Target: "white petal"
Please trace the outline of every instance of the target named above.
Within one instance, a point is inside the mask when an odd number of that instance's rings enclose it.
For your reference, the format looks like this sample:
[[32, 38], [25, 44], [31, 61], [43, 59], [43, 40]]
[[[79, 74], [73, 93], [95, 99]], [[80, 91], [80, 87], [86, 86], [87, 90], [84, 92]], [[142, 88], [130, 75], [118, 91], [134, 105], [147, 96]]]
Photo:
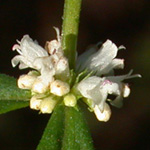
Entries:
[[55, 67], [56, 71], [56, 75], [59, 76], [58, 78], [64, 81], [66, 81], [68, 78], [70, 74], [69, 66], [68, 61], [65, 57], [61, 57], [58, 62], [57, 62]]
[[131, 75], [133, 71], [132, 69], [128, 74], [124, 75], [116, 76], [108, 76], [107, 79], [112, 81], [113, 82], [120, 82], [126, 79], [135, 78], [136, 77], [140, 77], [142, 76], [138, 74], [132, 75]]
[[124, 67], [124, 59], [113, 59], [111, 63], [114, 69], [123, 69]]
[[125, 98], [129, 96], [130, 92], [130, 89], [128, 85], [126, 85], [124, 86], [123, 97], [125, 97]]
[[15, 56], [12, 60], [12, 65], [15, 66], [19, 63], [20, 63], [19, 69], [23, 69], [28, 67], [33, 68], [35, 69], [33, 65], [32, 65], [36, 58], [41, 57], [49, 56], [48, 55], [48, 53], [40, 46], [35, 42], [27, 35], [25, 35], [21, 40], [21, 42], [18, 41], [18, 42], [20, 45], [20, 46], [17, 44], [16, 43], [13, 47], [13, 51], [14, 50], [16, 49], [20, 55]]
[[110, 118], [111, 114], [111, 110], [108, 104], [106, 102], [104, 105], [104, 110], [102, 113], [101, 110], [100, 111], [99, 107], [97, 104], [94, 108], [94, 112], [98, 120], [101, 121], [107, 122]]
[[123, 45], [120, 45], [118, 48], [118, 50], [125, 49], [127, 48]]
[[124, 67], [124, 60], [122, 59], [113, 59], [102, 71], [101, 69], [97, 70], [97, 74], [96, 72], [97, 75], [107, 74], [113, 70], [114, 69], [123, 69]]
[[104, 85], [103, 88], [105, 88], [108, 93], [108, 94], [112, 95], [116, 95], [116, 99], [112, 101], [110, 98], [110, 100], [108, 99], [112, 105], [120, 108], [121, 106], [122, 108], [123, 102], [123, 97], [128, 97], [130, 93], [130, 87], [129, 89], [128, 85], [126, 85], [123, 83], [119, 81], [115, 82], [112, 82], [112, 80], [105, 80], [103, 84]]
[[[92, 71], [99, 71], [100, 74], [102, 70], [103, 71], [107, 66], [108, 65], [110, 64], [112, 60], [116, 57], [118, 50], [117, 46], [109, 40], [108, 40], [102, 45], [102, 49], [101, 47], [100, 50], [91, 56], [86, 62], [87, 68], [91, 70]], [[107, 69], [106, 72], [108, 72]]]
[[23, 62], [24, 58], [24, 57], [20, 55], [16, 55], [18, 56], [13, 57], [11, 61], [13, 67], [17, 66], [19, 63], [19, 62]]
[[86, 63], [85, 63], [88, 58], [93, 54], [95, 53], [97, 48], [93, 46], [94, 47], [92, 47], [88, 50], [83, 53], [84, 54], [79, 55], [79, 57], [77, 59], [77, 65], [76, 68], [78, 72], [79, 70], [79, 72], [85, 69], [86, 69]]
[[88, 78], [84, 80], [83, 80], [78, 84], [77, 88], [84, 97], [91, 99], [91, 97], [92, 96], [88, 95], [88, 91], [92, 90], [98, 86], [99, 86], [99, 85], [101, 82], [101, 78], [94, 76]]
[[[25, 69], [29, 67], [29, 64], [28, 66], [24, 63], [20, 63], [19, 65], [19, 69]], [[31, 66], [31, 68], [32, 68], [32, 67]]]
[[103, 84], [104, 86], [103, 87], [107, 92], [108, 94], [112, 95], [116, 95], [116, 98], [114, 100], [108, 99], [106, 100], [110, 101], [110, 102], [113, 106], [120, 107], [123, 105], [123, 100], [122, 102], [123, 99], [124, 85], [122, 82], [113, 82], [109, 80], [105, 80]]
[[22, 51], [24, 56], [28, 56], [32, 58], [47, 56], [48, 56], [48, 55], [47, 51], [43, 49], [39, 44], [38, 46], [37, 42], [35, 42], [28, 36], [30, 35], [24, 35], [22, 39], [21, 40], [20, 44], [21, 48]]
[[39, 77], [42, 83], [46, 86], [48, 86], [54, 79], [55, 71], [54, 64], [53, 60], [51, 56], [47, 57], [45, 57], [37, 58], [33, 63], [34, 68], [40, 71], [41, 75], [40, 77]]
[[115, 100], [111, 101], [110, 100], [110, 104], [116, 107], [121, 108], [123, 104], [123, 99], [122, 95], [118, 95], [120, 96], [117, 96]]
[[59, 28], [55, 27], [52, 27], [55, 29], [57, 37], [58, 42], [61, 42], [61, 38]]
[[14, 67], [20, 63], [19, 68], [19, 69], [23, 69], [28, 68], [28, 67], [33, 68], [32, 64], [29, 60], [28, 62], [28, 58], [27, 60], [26, 57], [19, 55], [18, 55], [14, 57], [11, 61], [13, 67]]
[[103, 83], [103, 87], [108, 93], [109, 94], [120, 95], [121, 93], [120, 89], [121, 83], [117, 83], [113, 82], [110, 80], [105, 80]]
[[103, 88], [101, 85], [103, 83], [104, 79], [103, 78], [95, 77], [97, 76], [93, 76], [88, 78], [84, 80], [83, 80], [78, 84], [77, 88], [79, 91], [83, 96], [84, 97], [92, 100], [93, 102], [93, 106], [98, 105], [99, 105], [99, 106], [102, 112], [103, 110], [103, 106], [105, 101], [107, 97], [107, 91], [104, 89]]
[[54, 68], [54, 63], [56, 62], [54, 62], [52, 57], [50, 56], [46, 56], [48, 57], [39, 57], [34, 60], [33, 63], [34, 68], [41, 71], [41, 70], [45, 70], [44, 69], [42, 69], [46, 67], [50, 69]]

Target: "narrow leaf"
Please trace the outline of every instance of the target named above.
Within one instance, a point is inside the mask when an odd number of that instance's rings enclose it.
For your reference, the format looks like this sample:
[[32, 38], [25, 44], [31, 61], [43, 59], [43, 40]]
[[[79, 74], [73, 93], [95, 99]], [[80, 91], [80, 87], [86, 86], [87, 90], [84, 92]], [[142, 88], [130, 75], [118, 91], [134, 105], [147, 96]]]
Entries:
[[30, 91], [26, 90], [22, 90], [18, 88], [16, 83], [17, 83], [16, 79], [7, 75], [3, 74], [0, 74], [0, 100], [12, 100], [10, 99], [15, 100], [28, 100], [30, 97]]
[[91, 136], [86, 123], [80, 110], [79, 110], [72, 108], [66, 107], [65, 110], [65, 125], [64, 136], [63, 141], [62, 150], [94, 150], [92, 141]]
[[14, 110], [26, 107], [30, 104], [29, 103], [28, 101], [23, 101], [9, 100], [0, 100], [0, 114], [1, 114]]
[[37, 148], [37, 150], [60, 150], [61, 148], [61, 144], [63, 143], [61, 143], [63, 135], [64, 130], [63, 126], [64, 120], [64, 106], [62, 105], [58, 105], [55, 109], [48, 123], [41, 140]]

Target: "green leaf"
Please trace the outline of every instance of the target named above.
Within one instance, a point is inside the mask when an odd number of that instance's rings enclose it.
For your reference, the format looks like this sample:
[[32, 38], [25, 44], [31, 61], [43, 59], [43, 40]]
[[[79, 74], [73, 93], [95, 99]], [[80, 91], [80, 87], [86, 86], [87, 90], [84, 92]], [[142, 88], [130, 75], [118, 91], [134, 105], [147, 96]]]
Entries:
[[48, 123], [41, 140], [37, 148], [37, 150], [94, 150], [93, 145], [89, 130], [81, 112], [81, 111], [71, 107], [67, 107], [62, 105], [58, 105], [54, 111]]
[[0, 74], [0, 100], [30, 100], [28, 99], [32, 96], [31, 95], [30, 91], [26, 90], [23, 90], [18, 88], [16, 83], [17, 83], [16, 79], [7, 75], [3, 74]]
[[59, 150], [61, 149], [62, 139], [64, 130], [63, 126], [64, 128], [63, 122], [64, 124], [64, 106], [62, 105], [57, 105], [57, 106], [54, 111], [48, 123], [41, 140], [37, 148], [37, 150]]
[[62, 150], [92, 150], [94, 149], [91, 136], [90, 137], [90, 133], [84, 118], [83, 119], [83, 115], [79, 109], [78, 110], [70, 107], [66, 107], [65, 110], [65, 121], [64, 136], [63, 141]]
[[0, 74], [0, 114], [8, 112], [14, 110], [26, 107], [29, 105], [29, 101], [28, 101], [31, 96], [30, 91], [24, 90], [22, 90], [18, 88], [16, 83], [17, 83], [16, 79], [7, 75], [3, 74]]
[[29, 103], [28, 101], [23, 101], [9, 100], [0, 100], [0, 114], [1, 114], [14, 110], [26, 107], [30, 104]]

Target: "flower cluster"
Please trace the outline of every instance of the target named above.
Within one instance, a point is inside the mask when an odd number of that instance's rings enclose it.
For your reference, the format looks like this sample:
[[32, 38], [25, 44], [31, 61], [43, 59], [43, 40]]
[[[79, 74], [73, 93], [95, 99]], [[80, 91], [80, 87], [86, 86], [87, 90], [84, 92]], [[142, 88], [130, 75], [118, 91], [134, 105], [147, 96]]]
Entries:
[[118, 50], [122, 49], [126, 49], [125, 48], [124, 46], [120, 46], [119, 48], [113, 43], [109, 40], [107, 40], [102, 46], [99, 50], [97, 44], [95, 47], [91, 47], [89, 50], [78, 57], [78, 64], [77, 71], [81, 71], [85, 69], [86, 69], [93, 72], [93, 75], [89, 77], [84, 79], [79, 83], [77, 87], [83, 97], [86, 98], [85, 102], [89, 105], [90, 109], [94, 112], [96, 116], [99, 121], [105, 121], [105, 122], [109, 120], [111, 115], [111, 110], [108, 104], [108, 102], [112, 105], [117, 107], [121, 107], [123, 103], [123, 98], [128, 97], [130, 93], [130, 89], [128, 85], [122, 82], [123, 80], [135, 77], [140, 77], [140, 75], [139, 74], [135, 75], [131, 75], [132, 73], [132, 69], [128, 74], [119, 76], [114, 76], [114, 69], [123, 69], [124, 67], [124, 60], [122, 59], [115, 58], [117, 55]]
[[[78, 57], [75, 72], [69, 69], [69, 66], [67, 58], [64, 55], [61, 45], [61, 37], [57, 28], [55, 28], [57, 35], [57, 40], [53, 40], [46, 43], [45, 49], [40, 46], [27, 35], [24, 36], [21, 41], [16, 41], [19, 43], [14, 45], [12, 49], [17, 51], [20, 55], [15, 56], [12, 60], [12, 64], [14, 68], [18, 63], [20, 69], [30, 68], [35, 69], [27, 74], [20, 76], [18, 80], [18, 87], [24, 89], [29, 89], [32, 93], [32, 97], [30, 101], [30, 107], [33, 109], [39, 110], [43, 113], [51, 113], [58, 102], [63, 102], [66, 106], [73, 107], [77, 105], [77, 100], [82, 99], [95, 114], [99, 121], [108, 121], [111, 115], [111, 111], [108, 103], [114, 106], [118, 107], [122, 107], [122, 99], [129, 96], [130, 90], [128, 84], [124, 83], [123, 84], [123, 80], [135, 77], [140, 77], [140, 75], [131, 75], [132, 71], [125, 75], [118, 76], [114, 76], [114, 69], [124, 69], [124, 60], [116, 58], [118, 50], [125, 48], [122, 46], [118, 47], [108, 39], [99, 49], [99, 44], [96, 45], [90, 48], [84, 53]], [[112, 100], [111, 96], [115, 97]]]
[[22, 89], [27, 89], [31, 90], [32, 94], [32, 97], [30, 101], [30, 107], [33, 109], [39, 110], [43, 113], [51, 113], [56, 104], [59, 102], [60, 96], [66, 95], [70, 91], [70, 87], [68, 83], [68, 80], [70, 76], [69, 66], [67, 58], [64, 55], [61, 46], [61, 37], [60, 37], [58, 28], [55, 28], [57, 35], [57, 40], [53, 40], [49, 42], [46, 42], [45, 49], [40, 46], [39, 46], [37, 42], [32, 40], [28, 35], [24, 35], [21, 41], [17, 41], [18, 43], [13, 46], [12, 50], [16, 50], [20, 55], [15, 56], [12, 60], [12, 66], [15, 67], [18, 63], [20, 69], [31, 68], [35, 71], [31, 71], [27, 74], [19, 76], [18, 83], [18, 87]]

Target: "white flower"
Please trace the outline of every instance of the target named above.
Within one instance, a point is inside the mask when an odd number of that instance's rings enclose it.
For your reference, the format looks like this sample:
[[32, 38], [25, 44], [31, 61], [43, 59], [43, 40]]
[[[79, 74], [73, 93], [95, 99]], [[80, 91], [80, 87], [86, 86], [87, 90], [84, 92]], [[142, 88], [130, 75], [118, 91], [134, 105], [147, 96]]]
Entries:
[[53, 40], [47, 43], [46, 47], [47, 51], [39, 45], [38, 44], [37, 42], [32, 40], [28, 35], [22, 36], [24, 37], [20, 40], [22, 41], [18, 41], [17, 40], [18, 44], [15, 44], [12, 49], [17, 51], [20, 55], [15, 56], [12, 60], [12, 66], [15, 67], [18, 63], [20, 69], [31, 68], [32, 68], [38, 71], [40, 74], [35, 80], [32, 87], [32, 90], [33, 92], [42, 93], [47, 91], [52, 81], [53, 83], [54, 79], [55, 74], [58, 78], [62, 78], [64, 82], [65, 81], [69, 78], [70, 73], [69, 70], [69, 66], [68, 61], [65, 57], [62, 50], [61, 45], [61, 38], [59, 34], [59, 29], [57, 28], [53, 28], [56, 30], [57, 36], [57, 40]]
[[[125, 79], [127, 79], [135, 77], [140, 77], [139, 75], [135, 75], [131, 76], [131, 73], [133, 72], [129, 72], [129, 74], [121, 76], [113, 76], [103, 77], [92, 76], [78, 83], [77, 89], [79, 90], [83, 97], [90, 99], [91, 99], [92, 103], [92, 105], [90, 106], [94, 111], [96, 115], [104, 115], [106, 105], [106, 101], [108, 101], [113, 105], [117, 107], [121, 107], [122, 105], [122, 101], [123, 97], [128, 97], [130, 93], [130, 89], [127, 85], [122, 82]], [[109, 95], [114, 95], [117, 97], [113, 100], [109, 99], [108, 96]], [[102, 116], [96, 116], [99, 118]], [[99, 112], [98, 110], [99, 108]]]
[[[19, 41], [17, 42], [21, 45], [16, 44], [13, 46], [13, 50], [17, 50], [17, 51], [20, 55], [15, 56], [12, 60], [12, 64], [14, 68], [18, 63], [20, 63], [19, 67], [20, 69], [31, 68], [38, 70], [41, 74], [41, 77], [39, 77], [43, 79], [43, 84], [46, 78], [50, 81], [46, 82], [48, 83], [51, 82], [51, 79], [55, 73], [54, 66], [54, 62], [51, 56], [49, 56], [48, 52], [31, 39], [28, 35], [25, 35], [19, 43]], [[49, 76], [49, 78], [47, 78], [47, 77]]]
[[96, 47], [94, 47], [90, 48], [87, 52], [83, 53], [82, 55], [78, 57], [77, 64], [78, 62], [77, 69], [77, 70], [81, 71], [85, 69], [88, 69], [90, 71], [94, 71], [98, 76], [103, 75], [109, 73], [115, 69], [120, 69], [124, 68], [124, 61], [123, 59], [119, 59], [115, 58], [117, 54], [119, 48], [117, 48], [117, 46], [109, 40], [108, 39], [96, 53]]
[[[135, 77], [140, 77], [140, 75], [130, 75], [132, 74], [132, 70], [127, 74], [126, 75], [118, 76], [109, 76], [114, 74], [114, 69], [121, 69], [124, 67], [124, 63], [123, 59], [119, 59], [115, 58], [119, 49], [124, 48], [123, 46], [117, 48], [117, 46], [109, 40], [108, 39], [96, 53], [96, 47], [91, 48], [86, 52], [80, 56], [79, 57], [77, 61], [78, 65], [77, 66], [77, 71], [81, 71], [86, 69], [89, 72], [93, 72], [94, 76], [87, 77], [78, 83], [77, 88], [77, 89], [81, 94], [84, 98], [86, 98], [90, 101], [89, 106], [94, 112], [99, 121], [108, 121], [110, 117], [111, 113], [110, 106], [106, 103], [108, 102], [112, 105], [116, 106], [117, 107], [121, 107], [122, 105], [122, 100], [124, 97], [128, 97], [130, 93], [130, 89], [128, 85], [122, 82], [123, 80], [128, 79]], [[110, 95], [116, 96], [115, 97], [114, 99], [109, 98], [109, 94]], [[101, 77], [103, 76], [102, 75], [108, 75], [106, 76]]]
[[18, 43], [13, 46], [12, 50], [16, 50], [20, 55], [15, 56], [12, 60], [11, 62], [12, 62], [13, 67], [14, 67], [19, 63], [20, 63], [19, 68], [22, 69], [30, 67], [31, 68], [35, 68], [34, 64], [33, 66], [33, 62], [34, 62], [36, 58], [44, 57], [48, 56], [48, 54], [46, 50], [44, 49], [29, 37], [29, 35], [24, 35], [22, 39], [20, 40], [22, 41], [17, 41]]
[[48, 56], [48, 57], [37, 58], [34, 62], [34, 64], [36, 64], [37, 71], [38, 69], [41, 75], [38, 77], [37, 82], [38, 82], [40, 81], [43, 86], [48, 87], [50, 83], [54, 80], [54, 76], [56, 71], [54, 66], [55, 64], [54, 60], [53, 60], [52, 56]]
[[104, 88], [103, 90], [103, 86], [104, 78], [102, 78], [95, 76], [93, 76], [88, 78], [84, 80], [83, 80], [80, 82], [79, 83], [77, 87], [78, 91], [79, 90], [83, 97], [93, 100], [91, 101], [93, 102], [91, 107], [94, 108], [96, 104], [97, 105], [100, 105], [101, 107], [101, 111], [103, 111], [103, 106], [107, 97], [107, 92]]
[[[108, 121], [111, 115], [111, 110], [108, 104], [109, 103], [114, 106], [118, 107], [122, 107], [122, 99], [129, 96], [130, 90], [128, 84], [122, 82], [126, 79], [129, 79], [135, 77], [140, 77], [140, 75], [131, 75], [132, 71], [125, 75], [119, 76], [114, 76], [114, 69], [124, 69], [124, 60], [122, 59], [116, 58], [118, 50], [126, 47], [122, 46], [118, 47], [108, 39], [99, 50], [98, 44], [92, 47], [86, 52], [81, 55], [77, 60], [77, 65], [76, 70], [79, 75], [69, 70], [68, 59], [64, 55], [61, 45], [61, 37], [58, 28], [54, 28], [56, 31], [57, 39], [50, 41], [46, 43], [45, 49], [39, 46], [37, 42], [32, 40], [27, 34], [18, 42], [19, 43], [14, 45], [12, 49], [17, 51], [20, 55], [15, 56], [12, 60], [12, 66], [14, 67], [19, 64], [19, 69], [32, 68], [37, 71], [32, 71], [25, 75], [20, 76], [18, 83], [18, 87], [25, 89], [30, 89], [32, 93], [32, 97], [30, 101], [30, 107], [33, 109], [39, 110], [43, 113], [51, 113], [56, 105], [61, 98], [65, 105], [69, 107], [75, 107], [78, 99], [83, 98], [83, 99], [94, 113], [99, 121]], [[114, 96], [113, 99], [109, 96]], [[71, 85], [74, 83], [76, 85]]]

